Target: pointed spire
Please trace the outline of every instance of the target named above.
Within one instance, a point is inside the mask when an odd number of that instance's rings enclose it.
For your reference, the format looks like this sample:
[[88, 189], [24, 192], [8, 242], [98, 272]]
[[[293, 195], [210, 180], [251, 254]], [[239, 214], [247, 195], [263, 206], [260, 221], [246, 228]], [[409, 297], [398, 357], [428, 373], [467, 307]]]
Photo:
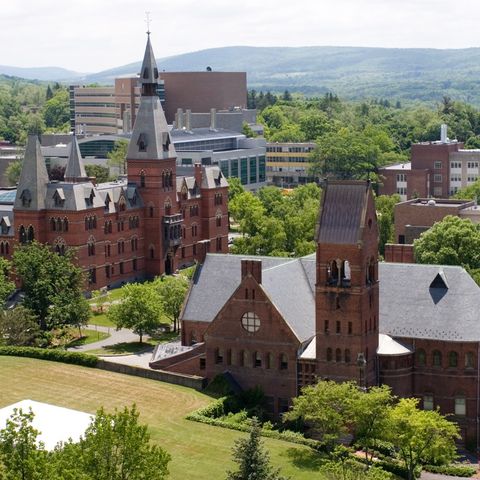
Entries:
[[45, 208], [45, 201], [49, 179], [44, 157], [42, 155], [39, 141], [37, 135], [29, 135], [26, 148], [20, 179], [18, 184], [14, 208], [19, 209], [40, 210]]
[[166, 121], [165, 115], [156, 91], [158, 74], [154, 55], [150, 40], [150, 36], [148, 33], [147, 45], [140, 75], [140, 81], [142, 85], [142, 94], [140, 99], [140, 103], [128, 149], [127, 158], [129, 160], [141, 159], [142, 160], [170, 159], [176, 157], [176, 153], [170, 137], [168, 125]]
[[141, 68], [140, 73], [140, 82], [142, 85], [142, 95], [152, 95], [156, 94], [155, 88], [144, 88], [148, 85], [157, 85], [159, 75], [157, 66], [150, 40], [150, 32], [147, 32], [147, 42], [145, 50], [144, 57]]
[[76, 135], [73, 135], [72, 139], [70, 152], [66, 168], [64, 177], [66, 182], [82, 182], [88, 180], [88, 176], [87, 175], [84, 167], [80, 150]]

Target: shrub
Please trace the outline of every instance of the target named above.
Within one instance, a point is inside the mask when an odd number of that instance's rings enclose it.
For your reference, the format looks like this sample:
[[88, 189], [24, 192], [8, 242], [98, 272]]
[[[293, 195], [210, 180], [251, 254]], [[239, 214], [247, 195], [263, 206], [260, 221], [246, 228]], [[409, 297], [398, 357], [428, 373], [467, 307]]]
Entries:
[[467, 465], [452, 464], [450, 465], [440, 465], [442, 466], [427, 465], [423, 466], [423, 469], [429, 472], [452, 476], [463, 477], [472, 477], [477, 471], [475, 467]]
[[32, 347], [24, 347], [4, 346], [0, 348], [0, 355], [7, 356], [27, 357], [59, 362], [84, 366], [93, 368], [97, 366], [98, 359], [96, 356], [87, 354], [74, 352], [58, 349], [44, 349]]
[[[404, 465], [397, 462], [384, 460], [380, 460], [375, 462], [375, 466], [379, 467], [386, 471], [403, 478], [408, 479], [408, 470]], [[419, 467], [415, 472], [415, 478], [419, 478], [421, 471]]]

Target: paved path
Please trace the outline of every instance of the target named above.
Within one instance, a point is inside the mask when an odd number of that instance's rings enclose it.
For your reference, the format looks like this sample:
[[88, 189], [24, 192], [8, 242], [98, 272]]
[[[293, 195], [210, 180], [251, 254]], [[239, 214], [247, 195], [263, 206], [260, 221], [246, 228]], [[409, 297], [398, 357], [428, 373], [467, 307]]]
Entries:
[[153, 351], [153, 347], [145, 351], [139, 353], [122, 356], [101, 356], [100, 358], [104, 360], [109, 362], [127, 365], [140, 367], [150, 369], [149, 364], [150, 359], [151, 361]]
[[69, 351], [84, 352], [91, 350], [98, 349], [107, 346], [114, 345], [118, 343], [131, 342], [135, 342], [139, 341], [139, 336], [128, 329], [123, 329], [117, 330], [113, 327], [108, 327], [92, 325], [89, 325], [85, 328], [92, 330], [97, 330], [101, 332], [109, 333], [111, 335], [107, 338], [90, 344], [77, 346], [68, 348]]

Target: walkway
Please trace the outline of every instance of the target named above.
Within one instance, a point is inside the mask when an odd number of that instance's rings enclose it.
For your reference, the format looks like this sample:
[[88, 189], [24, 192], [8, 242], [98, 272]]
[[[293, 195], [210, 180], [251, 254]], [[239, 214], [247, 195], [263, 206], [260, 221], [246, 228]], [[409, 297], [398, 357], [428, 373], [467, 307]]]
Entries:
[[107, 346], [114, 345], [119, 343], [132, 342], [139, 342], [139, 336], [128, 329], [123, 329], [117, 330], [113, 327], [108, 327], [93, 325], [89, 325], [85, 328], [92, 330], [96, 330], [100, 332], [108, 333], [111, 335], [107, 338], [93, 343], [68, 348], [69, 351], [84, 352], [91, 350], [98, 349]]

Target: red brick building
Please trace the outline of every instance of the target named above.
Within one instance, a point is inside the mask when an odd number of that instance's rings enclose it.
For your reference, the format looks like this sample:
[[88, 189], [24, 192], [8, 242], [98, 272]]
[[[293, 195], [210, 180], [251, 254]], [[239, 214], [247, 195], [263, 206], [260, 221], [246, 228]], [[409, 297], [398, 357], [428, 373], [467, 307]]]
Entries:
[[244, 389], [260, 384], [274, 413], [285, 411], [303, 386], [322, 378], [341, 380], [354, 379], [363, 387], [384, 383], [390, 385], [396, 395], [419, 397], [424, 409], [440, 408], [443, 414], [451, 414], [460, 424], [464, 437], [470, 445], [476, 446], [479, 409], [480, 289], [462, 267], [387, 263], [378, 263], [378, 230], [371, 188], [367, 182], [328, 182], [323, 192], [316, 235], [317, 253], [303, 258], [253, 257], [207, 254], [205, 262], [199, 266], [182, 315], [182, 353], [168, 357], [153, 355], [152, 367], [200, 375], [212, 380], [218, 373], [227, 373]]
[[0, 254], [10, 257], [16, 244], [37, 240], [51, 245], [60, 254], [67, 248], [74, 248], [77, 252], [79, 264], [88, 272], [89, 288], [98, 288], [136, 279], [173, 272], [180, 266], [203, 260], [207, 251], [227, 253], [228, 223], [227, 205], [228, 185], [218, 166], [192, 166], [188, 175], [177, 176], [176, 156], [160, 101], [156, 93], [158, 72], [149, 38], [148, 38], [141, 74], [141, 95], [139, 108], [127, 154], [128, 176], [117, 181], [97, 185], [86, 175], [77, 141], [74, 136], [63, 182], [49, 181], [44, 159], [37, 138], [29, 137], [23, 167], [17, 190], [0, 193]]

